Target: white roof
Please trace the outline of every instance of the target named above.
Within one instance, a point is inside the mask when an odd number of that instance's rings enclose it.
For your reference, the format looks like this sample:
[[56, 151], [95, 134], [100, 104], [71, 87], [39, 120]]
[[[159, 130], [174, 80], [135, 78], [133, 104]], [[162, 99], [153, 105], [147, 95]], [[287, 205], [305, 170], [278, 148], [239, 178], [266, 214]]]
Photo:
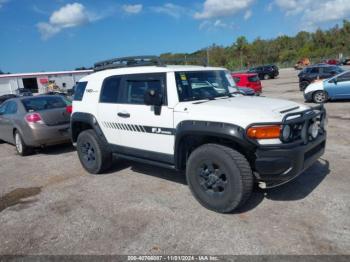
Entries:
[[26, 73], [8, 74], [4, 74], [0, 75], [0, 78], [20, 77], [35, 77], [40, 76], [57, 75], [76, 74], [89, 74], [95, 71], [91, 70], [76, 70], [74, 71], [62, 71], [46, 72], [42, 72]]
[[111, 69], [102, 70], [90, 75], [85, 77], [80, 81], [89, 81], [90, 78], [99, 78], [103, 79], [109, 76], [116, 75], [138, 74], [147, 73], [163, 73], [170, 72], [193, 71], [211, 71], [222, 70], [226, 70], [228, 69], [217, 67], [194, 66], [192, 65], [168, 65], [166, 66], [146, 66], [134, 67], [130, 67]]

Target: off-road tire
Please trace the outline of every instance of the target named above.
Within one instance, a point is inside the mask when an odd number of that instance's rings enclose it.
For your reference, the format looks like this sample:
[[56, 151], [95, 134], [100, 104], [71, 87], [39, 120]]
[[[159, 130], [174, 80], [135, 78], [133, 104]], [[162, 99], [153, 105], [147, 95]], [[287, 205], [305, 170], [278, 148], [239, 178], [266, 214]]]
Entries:
[[27, 156], [33, 153], [33, 148], [30, 147], [25, 144], [21, 135], [19, 132], [19, 131], [16, 130], [14, 133], [14, 139], [16, 151], [18, 155], [23, 156]]
[[[187, 163], [186, 174], [187, 182], [192, 193], [201, 205], [211, 210], [222, 213], [229, 213], [243, 205], [249, 198], [253, 189], [254, 178], [249, 164], [245, 157], [234, 149], [224, 146], [216, 144], [207, 144], [201, 146], [192, 152]], [[210, 189], [207, 190], [207, 185], [211, 183], [210, 179], [206, 180], [203, 187], [203, 170], [206, 174], [205, 167], [207, 162], [212, 162], [214, 167], [215, 172], [213, 173], [220, 175], [220, 180], [218, 181], [221, 185], [226, 180], [225, 186], [223, 192], [215, 192]], [[217, 181], [214, 185], [217, 191]], [[208, 177], [212, 176], [211, 173]]]
[[326, 92], [324, 91], [321, 90], [314, 92], [312, 96], [312, 99], [314, 103], [322, 104], [323, 103], [327, 102], [328, 98], [328, 96]]
[[111, 167], [113, 160], [112, 153], [108, 149], [104, 142], [99, 139], [93, 129], [89, 129], [91, 130], [86, 130], [80, 133], [77, 140], [77, 150], [80, 161], [85, 170], [91, 174], [100, 174], [106, 171]]

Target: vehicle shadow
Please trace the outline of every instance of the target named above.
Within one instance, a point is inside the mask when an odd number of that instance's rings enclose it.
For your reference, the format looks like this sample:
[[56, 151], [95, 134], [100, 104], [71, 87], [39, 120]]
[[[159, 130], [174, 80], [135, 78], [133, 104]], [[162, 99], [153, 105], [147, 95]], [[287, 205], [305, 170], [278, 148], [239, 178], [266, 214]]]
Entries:
[[57, 155], [64, 154], [64, 153], [68, 153], [76, 151], [75, 147], [70, 143], [65, 143], [67, 144], [63, 144], [51, 146], [36, 149], [36, 154]]
[[[244, 206], [233, 212], [233, 214], [238, 214], [248, 212], [256, 207], [265, 199], [276, 201], [297, 201], [305, 198], [314, 191], [330, 172], [329, 161], [321, 159], [294, 180], [286, 184], [276, 188], [263, 190], [256, 186], [250, 198]], [[121, 161], [115, 160], [119, 163], [115, 163], [109, 173], [110, 174], [130, 167], [132, 171], [138, 173], [181, 184], [183, 185], [187, 185], [185, 173], [167, 169], [130, 161]]]
[[125, 169], [130, 168], [133, 172], [142, 174], [143, 175], [152, 176], [161, 179], [181, 184], [186, 185], [187, 185], [185, 173], [174, 170], [169, 169], [150, 165], [142, 163], [140, 163], [128, 160], [122, 160], [114, 159], [113, 164], [111, 168], [108, 172], [105, 173], [105, 175], [109, 175], [113, 173], [121, 171]]
[[265, 199], [276, 201], [295, 201], [300, 200], [305, 198], [314, 191], [330, 172], [329, 163], [327, 160], [322, 160], [322, 159], [318, 161], [294, 180], [284, 185], [275, 188], [262, 190], [264, 189], [255, 188], [255, 189], [251, 197], [245, 205], [241, 208], [233, 213], [244, 213], [250, 211], [256, 207]]

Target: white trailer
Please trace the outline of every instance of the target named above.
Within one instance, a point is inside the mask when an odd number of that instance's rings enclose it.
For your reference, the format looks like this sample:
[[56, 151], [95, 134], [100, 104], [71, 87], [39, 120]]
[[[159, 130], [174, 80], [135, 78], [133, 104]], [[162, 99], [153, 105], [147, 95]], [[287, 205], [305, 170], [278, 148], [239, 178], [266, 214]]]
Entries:
[[6, 74], [0, 75], [0, 95], [9, 94], [16, 94], [18, 89], [23, 89], [23, 88], [31, 90], [34, 93], [45, 93], [48, 91], [50, 84], [54, 84], [56, 86], [61, 90], [65, 90], [70, 89], [83, 77], [93, 72], [93, 70], [81, 70], [77, 71], [69, 71], [47, 72], [28, 73], [12, 74]]

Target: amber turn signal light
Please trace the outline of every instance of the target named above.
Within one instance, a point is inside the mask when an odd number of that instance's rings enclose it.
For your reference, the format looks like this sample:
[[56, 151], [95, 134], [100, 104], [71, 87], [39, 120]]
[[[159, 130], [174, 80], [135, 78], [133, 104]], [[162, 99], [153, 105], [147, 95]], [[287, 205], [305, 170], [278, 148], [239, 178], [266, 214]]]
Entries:
[[252, 139], [271, 139], [280, 138], [281, 126], [279, 125], [271, 125], [267, 126], [256, 126], [250, 127], [247, 131], [247, 136]]

